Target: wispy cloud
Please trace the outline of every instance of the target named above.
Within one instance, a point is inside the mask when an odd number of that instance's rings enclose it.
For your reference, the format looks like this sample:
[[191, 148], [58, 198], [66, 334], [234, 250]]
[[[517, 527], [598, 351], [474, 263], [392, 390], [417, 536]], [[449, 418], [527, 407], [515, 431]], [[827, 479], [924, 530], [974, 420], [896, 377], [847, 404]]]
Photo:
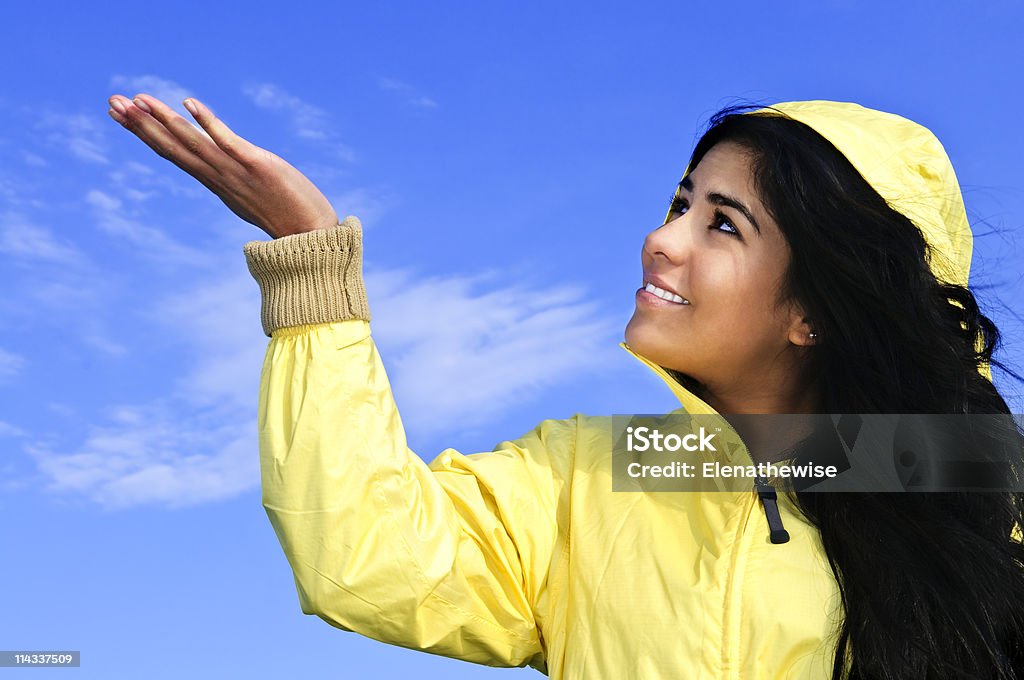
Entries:
[[24, 162], [28, 165], [35, 167], [45, 167], [49, 165], [46, 160], [38, 155], [28, 151], [23, 150], [22, 155]]
[[[211, 280], [156, 302], [144, 316], [187, 347], [180, 375], [158, 403], [110, 405], [105, 423], [95, 424], [83, 442], [69, 451], [44, 441], [33, 441], [27, 448], [53, 492], [76, 492], [105, 507], [121, 508], [145, 504], [180, 506], [216, 502], [258, 486], [258, 446], [254, 416], [266, 339], [259, 328], [258, 289], [246, 270], [233, 263], [234, 275]], [[472, 277], [437, 277], [420, 281], [405, 271], [375, 270], [366, 275], [374, 317], [374, 335], [386, 356], [407, 427], [421, 435], [470, 427], [501, 418], [505, 410], [533, 399], [543, 390], [585, 369], [598, 370], [606, 361], [617, 326], [601, 318], [598, 304], [586, 301], [586, 291], [578, 286], [506, 285], [495, 271]]]
[[57, 238], [51, 230], [38, 224], [21, 214], [8, 213], [0, 217], [0, 253], [25, 260], [44, 261], [63, 265], [80, 264], [86, 261], [86, 256], [77, 248], [66, 240]]
[[2, 175], [0, 175], [0, 200], [2, 200], [6, 203], [15, 204], [17, 203], [18, 192], [14, 188], [10, 180]]
[[60, 151], [66, 151], [83, 162], [105, 165], [109, 163], [107, 145], [99, 117], [77, 113], [66, 113], [43, 109], [38, 112], [37, 121], [34, 126], [41, 134], [42, 138], [48, 146]]
[[0, 438], [4, 437], [9, 438], [20, 438], [25, 437], [29, 434], [23, 429], [5, 421], [0, 421]]
[[536, 398], [542, 390], [569, 379], [580, 371], [595, 370], [608, 363], [617, 348], [612, 339], [621, 332], [620, 322], [602, 316], [598, 303], [587, 301], [586, 289], [578, 286], [506, 285], [500, 272], [491, 272], [475, 277], [438, 277], [418, 281], [405, 271], [369, 271], [366, 278], [373, 319], [375, 337], [394, 374], [396, 390], [400, 392], [403, 420], [423, 435], [476, 426], [499, 418], [506, 410]]
[[[113, 403], [107, 409], [105, 423], [89, 425], [89, 432], [80, 445], [68, 448], [43, 440], [33, 441], [25, 447], [52, 492], [78, 494], [107, 508], [123, 508], [147, 504], [171, 507], [190, 506], [229, 498], [258, 486], [258, 453], [254, 418], [259, 372], [266, 341], [259, 328], [258, 290], [245, 268], [235, 261], [236, 276], [225, 280], [211, 281], [159, 301], [138, 316], [156, 325], [171, 343], [173, 338], [186, 349], [181, 374], [160, 399], [146, 403]], [[51, 409], [67, 411], [67, 405], [51, 404]]]
[[[22, 370], [26, 362], [24, 357], [4, 349], [0, 347], [0, 383], [8, 379], [13, 377]], [[0, 433], [2, 433], [2, 428], [0, 428]], [[0, 421], [0, 425], [4, 424]]]
[[438, 103], [434, 100], [426, 96], [419, 93], [416, 88], [406, 82], [391, 78], [379, 78], [378, 85], [381, 89], [394, 92], [402, 97], [403, 101], [415, 107], [427, 109], [433, 109], [438, 107]]
[[[47, 145], [55, 150], [64, 151], [87, 163], [110, 165], [110, 160], [105, 130], [109, 128], [109, 120], [101, 113], [95, 114], [69, 113], [49, 108], [44, 108], [34, 114], [36, 121], [34, 125]], [[191, 94], [189, 90], [176, 82], [153, 75], [130, 76], [119, 74], [111, 77], [109, 86], [114, 90], [131, 97], [140, 92], [148, 93], [160, 99], [176, 110], [199, 131], [206, 134], [191, 118], [180, 102]], [[26, 152], [24, 157], [27, 164], [39, 167], [45, 164], [45, 160], [36, 154]]]
[[[16, 266], [10, 267], [11, 277], [5, 284], [21, 292], [13, 305], [0, 305], [9, 322], [34, 326], [47, 324], [52, 319], [74, 320], [77, 340], [104, 354], [117, 355], [126, 353], [124, 346], [112, 339], [104, 327], [104, 318], [112, 300], [118, 293], [115, 286], [110, 285], [107, 277], [97, 275], [99, 268], [92, 258], [77, 246], [57, 237], [51, 229], [40, 225], [19, 213], [8, 213], [0, 216], [0, 253], [7, 262]], [[0, 378], [3, 374], [4, 360], [0, 349]]]
[[108, 425], [96, 427], [76, 451], [65, 454], [57, 453], [50, 444], [35, 441], [25, 447], [48, 482], [49, 491], [78, 493], [107, 508], [122, 508], [145, 504], [157, 504], [173, 507], [187, 506], [224, 499], [254, 487], [258, 482], [258, 464], [252, 448], [255, 437], [248, 427], [218, 425], [183, 413], [170, 414], [159, 405], [120, 407]]
[[340, 220], [349, 215], [356, 215], [366, 227], [373, 224], [394, 205], [397, 199], [392, 192], [374, 190], [364, 187], [359, 187], [336, 194], [329, 199], [337, 212]]
[[[130, 160], [119, 164], [107, 173], [112, 185], [111, 189], [120, 197], [138, 203], [164, 195], [190, 199], [199, 199], [209, 191], [192, 178], [187, 176], [175, 169], [171, 172], [156, 172], [145, 164]], [[162, 159], [156, 159], [163, 163]]]
[[51, 309], [74, 310], [81, 311], [90, 306], [94, 306], [101, 301], [97, 289], [81, 286], [81, 277], [69, 277], [65, 280], [50, 280], [37, 282], [31, 289], [30, 293], [32, 301]]
[[116, 357], [128, 354], [129, 350], [127, 346], [117, 341], [106, 329], [103, 322], [94, 318], [84, 318], [79, 323], [78, 335], [81, 342], [87, 346], [103, 354]]
[[212, 263], [211, 256], [203, 251], [178, 242], [159, 229], [130, 218], [121, 200], [99, 189], [92, 189], [87, 192], [85, 200], [93, 209], [97, 219], [97, 226], [103, 231], [112, 236], [126, 241], [154, 260], [166, 264], [205, 267]]
[[271, 111], [287, 113], [295, 126], [297, 134], [302, 138], [318, 140], [326, 139], [330, 134], [328, 123], [328, 117], [325, 111], [286, 92], [278, 86], [268, 83], [245, 85], [242, 90], [257, 106]]
[[[150, 94], [174, 109], [187, 120], [192, 121], [191, 115], [184, 109], [183, 100], [194, 95], [192, 91], [177, 82], [150, 74], [135, 76], [118, 74], [111, 77], [110, 82], [111, 87], [130, 98], [140, 93]], [[197, 129], [201, 128], [194, 124]]]
[[326, 148], [339, 158], [349, 161], [355, 161], [355, 153], [351, 148], [337, 140], [337, 136], [330, 125], [330, 117], [324, 110], [289, 93], [273, 83], [254, 83], [243, 86], [243, 93], [253, 101], [258, 107], [287, 115], [297, 135], [301, 138], [328, 144]]

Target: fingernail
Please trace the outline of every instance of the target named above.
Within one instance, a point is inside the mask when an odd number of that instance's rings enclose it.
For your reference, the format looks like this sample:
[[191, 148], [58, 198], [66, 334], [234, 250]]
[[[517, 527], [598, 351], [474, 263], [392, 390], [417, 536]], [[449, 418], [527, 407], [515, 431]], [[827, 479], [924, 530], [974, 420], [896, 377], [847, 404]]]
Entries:
[[126, 119], [119, 113], [112, 108], [108, 109], [108, 113], [114, 120], [123, 125]]
[[198, 115], [197, 108], [194, 103], [191, 99], [185, 99], [183, 103], [186, 109], [194, 116]]
[[126, 112], [126, 108], [124, 104], [120, 99], [112, 98], [110, 102], [111, 107], [116, 110], [116, 112], [123, 116]]
[[133, 100], [134, 104], [147, 113], [151, 113], [151, 109], [149, 105], [136, 96]]

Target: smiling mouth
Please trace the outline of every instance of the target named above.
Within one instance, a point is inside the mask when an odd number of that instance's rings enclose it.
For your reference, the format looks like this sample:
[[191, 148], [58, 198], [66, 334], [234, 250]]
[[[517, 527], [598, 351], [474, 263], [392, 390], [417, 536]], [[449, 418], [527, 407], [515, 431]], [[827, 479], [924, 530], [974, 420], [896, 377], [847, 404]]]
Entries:
[[684, 305], [690, 305], [690, 302], [677, 294], [667, 291], [656, 286], [651, 283], [647, 282], [643, 289], [647, 292], [669, 302]]

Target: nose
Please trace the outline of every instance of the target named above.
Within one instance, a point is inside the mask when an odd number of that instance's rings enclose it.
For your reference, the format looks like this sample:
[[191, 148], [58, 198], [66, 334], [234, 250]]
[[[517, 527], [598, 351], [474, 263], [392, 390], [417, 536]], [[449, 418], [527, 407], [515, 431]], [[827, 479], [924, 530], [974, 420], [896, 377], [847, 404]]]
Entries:
[[666, 259], [673, 264], [680, 264], [685, 260], [693, 246], [691, 230], [687, 229], [687, 214], [680, 215], [649, 233], [644, 240], [643, 255], [651, 260], [658, 258]]

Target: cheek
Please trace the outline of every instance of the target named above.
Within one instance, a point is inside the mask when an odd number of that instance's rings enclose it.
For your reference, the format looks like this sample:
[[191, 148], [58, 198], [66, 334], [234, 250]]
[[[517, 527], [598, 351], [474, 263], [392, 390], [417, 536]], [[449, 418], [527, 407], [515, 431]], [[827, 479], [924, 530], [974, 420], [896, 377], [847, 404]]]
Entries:
[[[777, 290], [777, 279], [773, 277], [774, 272], [766, 272], [742, 267], [737, 262], [721, 260], [702, 268], [699, 280], [694, 286], [700, 289], [709, 316], [715, 320], [708, 319], [716, 328], [721, 327], [731, 331], [739, 341], [741, 337], [761, 336], [771, 331], [776, 321], [775, 309]], [[743, 335], [735, 332], [740, 329], [744, 330]]]
[[743, 311], [758, 295], [756, 282], [749, 271], [744, 269], [742, 263], [721, 253], [710, 253], [694, 262], [692, 287], [695, 299], [705, 303], [705, 308], [716, 315], [731, 315]]

